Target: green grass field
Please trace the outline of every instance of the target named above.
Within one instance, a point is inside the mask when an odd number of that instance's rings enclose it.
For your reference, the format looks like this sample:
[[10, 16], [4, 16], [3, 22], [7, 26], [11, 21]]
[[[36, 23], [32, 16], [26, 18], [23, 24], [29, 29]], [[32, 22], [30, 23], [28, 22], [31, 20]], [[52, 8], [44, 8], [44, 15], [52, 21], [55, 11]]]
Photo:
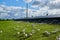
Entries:
[[17, 21], [0, 21], [0, 31], [3, 31], [1, 32], [0, 33], [0, 40], [20, 40], [20, 37], [17, 37], [21, 34], [17, 35], [16, 34], [17, 32], [21, 32], [22, 30], [26, 28], [26, 31], [27, 33], [31, 32], [32, 28], [32, 24], [36, 25], [34, 27], [37, 29], [40, 29], [40, 31], [37, 31], [36, 29], [36, 34], [35, 32], [31, 37], [24, 39], [21, 40], [56, 40], [56, 36], [60, 35], [59, 33], [60, 33], [59, 31], [58, 33], [49, 35], [48, 37], [42, 35], [44, 34], [41, 34], [45, 31], [49, 31], [50, 32], [56, 29], [60, 29], [60, 25], [52, 24], [46, 24], [34, 23], [27, 22]]

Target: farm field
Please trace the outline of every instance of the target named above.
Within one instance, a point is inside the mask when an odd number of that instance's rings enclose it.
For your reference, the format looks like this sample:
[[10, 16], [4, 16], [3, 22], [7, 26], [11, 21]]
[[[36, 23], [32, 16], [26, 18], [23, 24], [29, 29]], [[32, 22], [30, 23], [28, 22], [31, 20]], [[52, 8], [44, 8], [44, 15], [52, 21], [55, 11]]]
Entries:
[[[26, 22], [18, 21], [0, 21], [0, 40], [56, 40], [56, 38], [59, 34], [60, 36], [60, 31], [54, 34], [51, 33], [53, 31], [57, 29], [60, 30], [60, 25], [58, 24], [49, 24], [37, 23]], [[34, 26], [35, 30], [34, 28], [35, 32], [35, 33], [28, 37], [20, 36], [23, 35], [18, 32], [22, 32], [25, 28], [25, 31], [27, 34], [31, 32], [33, 29]], [[51, 34], [47, 37], [48, 36], [43, 35], [44, 31], [46, 31], [50, 32]]]

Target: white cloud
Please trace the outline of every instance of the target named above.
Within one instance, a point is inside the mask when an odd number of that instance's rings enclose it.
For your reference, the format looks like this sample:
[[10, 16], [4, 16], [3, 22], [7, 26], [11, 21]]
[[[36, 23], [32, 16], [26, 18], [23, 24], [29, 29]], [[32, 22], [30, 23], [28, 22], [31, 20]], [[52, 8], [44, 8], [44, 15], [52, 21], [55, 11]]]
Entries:
[[0, 11], [3, 11], [3, 9], [4, 8], [0, 7]]
[[39, 9], [42, 10], [44, 11], [49, 9], [49, 7], [45, 6]]
[[34, 0], [36, 1], [40, 1], [41, 2], [43, 0]]
[[15, 16], [16, 16], [20, 15], [16, 13]]
[[[9, 18], [7, 17], [12, 18], [10, 17], [15, 18], [19, 18], [17, 17], [21, 18], [24, 17], [25, 13], [24, 14], [25, 8], [20, 7], [12, 6], [0, 5], [0, 18]], [[9, 15], [9, 16], [8, 17], [8, 15]]]
[[38, 8], [40, 6], [38, 5], [34, 5], [30, 7], [34, 8]]
[[24, 0], [25, 3], [29, 3], [33, 1], [31, 0]]
[[10, 15], [7, 13], [1, 13], [0, 16], [1, 19], [7, 19]]
[[48, 5], [50, 8], [51, 9], [60, 9], [60, 0], [52, 0], [54, 1], [50, 1], [48, 4]]
[[60, 9], [54, 9], [47, 11], [52, 15], [56, 14], [60, 14]]
[[[32, 17], [33, 16], [33, 17], [36, 17], [36, 16], [46, 16], [46, 14], [49, 14], [49, 15], [56, 15], [57, 14], [59, 15], [60, 14], [60, 1], [59, 0], [42, 1], [42, 0], [36, 0], [35, 3], [33, 3], [32, 7], [36, 8], [35, 7], [39, 7], [39, 10], [33, 10], [33, 9], [29, 9], [29, 13], [28, 13], [29, 15], [27, 16]], [[22, 8], [22, 7], [16, 7], [16, 6], [6, 6], [6, 5], [0, 5], [0, 13], [2, 14], [0, 15], [0, 18], [3, 16], [6, 17], [7, 15], [10, 15], [8, 17], [11, 16], [12, 18], [23, 18], [23, 17], [26, 17], [26, 8]], [[6, 15], [4, 13], [7, 13]], [[39, 3], [36, 3], [39, 2]], [[1, 12], [3, 12], [1, 13]], [[2, 13], [3, 13], [3, 14]]]
[[[35, 3], [34, 2], [32, 6], [34, 7], [37, 6], [39, 6], [39, 10], [34, 13], [37, 13], [38, 15], [39, 17], [39, 15], [42, 16], [46, 16], [47, 12], [49, 15], [57, 15], [55, 14], [60, 15], [60, 0], [36, 0]], [[38, 2], [39, 2], [39, 3], [38, 4]], [[36, 6], [34, 6], [34, 5], [35, 5]], [[37, 14], [35, 14], [35, 15], [36, 15]]]
[[36, 0], [32, 3], [32, 7], [36, 6], [43, 7], [47, 5], [50, 0]]

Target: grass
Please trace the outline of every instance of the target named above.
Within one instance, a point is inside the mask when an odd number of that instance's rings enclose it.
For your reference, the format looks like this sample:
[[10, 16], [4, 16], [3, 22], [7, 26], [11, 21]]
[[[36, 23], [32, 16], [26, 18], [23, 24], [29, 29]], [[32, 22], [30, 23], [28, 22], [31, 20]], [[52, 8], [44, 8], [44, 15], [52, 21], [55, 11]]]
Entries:
[[38, 31], [30, 37], [24, 40], [56, 40], [56, 35], [57, 37], [60, 33], [59, 31], [57, 34], [52, 34], [48, 37], [44, 37], [43, 38], [42, 33], [47, 30], [48, 31], [50, 32], [56, 29], [60, 29], [60, 25], [54, 24], [56, 25], [52, 24], [46, 24], [34, 23], [27, 22], [17, 21], [0, 21], [0, 32], [2, 29], [2, 33], [0, 33], [0, 40], [19, 40], [21, 39], [16, 36], [14, 36], [16, 33], [21, 31], [26, 28], [26, 32], [29, 32], [27, 33], [31, 32], [32, 28], [32, 24], [34, 24], [36, 28], [38, 28], [42, 30]]

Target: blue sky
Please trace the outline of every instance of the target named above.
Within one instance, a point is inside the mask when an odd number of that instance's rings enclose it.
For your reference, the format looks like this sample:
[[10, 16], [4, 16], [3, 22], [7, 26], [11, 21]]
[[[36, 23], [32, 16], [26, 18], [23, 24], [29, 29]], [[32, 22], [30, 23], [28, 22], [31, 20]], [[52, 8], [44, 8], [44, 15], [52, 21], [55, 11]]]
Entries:
[[[36, 17], [40, 16], [38, 17], [42, 16], [46, 16], [47, 12], [49, 15], [53, 15], [60, 14], [60, 0], [34, 0], [29, 3], [29, 8], [27, 9], [29, 9], [28, 13], [29, 11], [28, 16], [30, 17], [34, 16], [32, 17]], [[14, 19], [18, 18], [22, 18], [26, 17], [26, 3], [22, 0], [0, 0], [0, 18], [3, 19], [9, 19], [16, 18]]]
[[[25, 4], [24, 0], [0, 0], [0, 4], [3, 4], [9, 6], [15, 6], [26, 7], [26, 2]], [[32, 8], [30, 7], [31, 5], [31, 4], [34, 0], [33, 1], [29, 3], [29, 8]]]
[[15, 1], [17, 0], [0, 0], [0, 4], [4, 4], [8, 6], [18, 6], [25, 7], [25, 4], [23, 0]]

